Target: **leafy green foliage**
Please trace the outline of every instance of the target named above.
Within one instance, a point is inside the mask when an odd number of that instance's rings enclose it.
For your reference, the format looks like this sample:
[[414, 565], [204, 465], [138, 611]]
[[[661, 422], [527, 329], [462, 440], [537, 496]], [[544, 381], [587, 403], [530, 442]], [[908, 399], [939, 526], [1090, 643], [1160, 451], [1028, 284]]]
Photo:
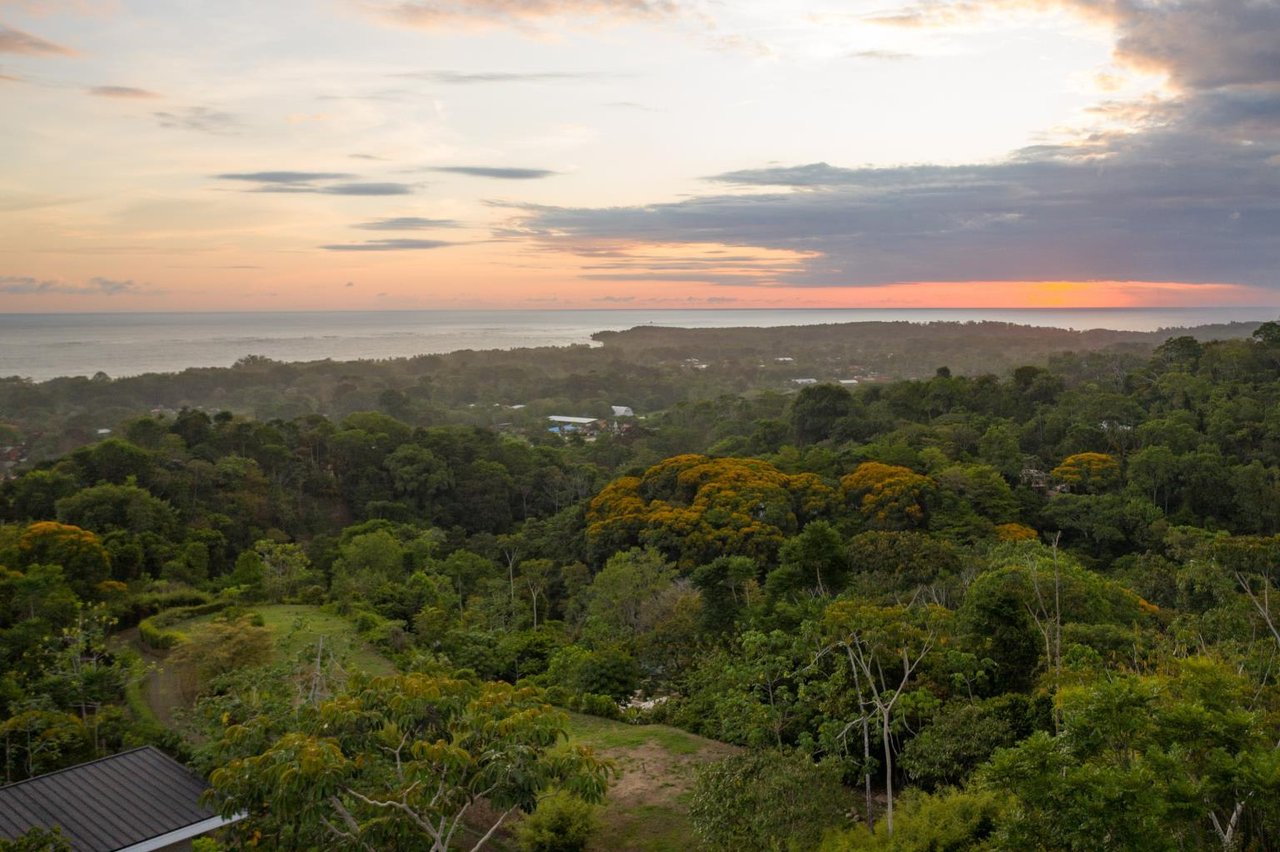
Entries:
[[846, 794], [839, 781], [839, 772], [832, 766], [816, 765], [802, 753], [754, 750], [704, 767], [697, 774], [690, 810], [697, 838], [710, 850], [813, 848], [825, 827], [838, 824], [848, 803]]
[[210, 749], [219, 768], [210, 775], [218, 807], [225, 815], [246, 809], [251, 816], [238, 830], [283, 843], [324, 846], [334, 842], [363, 848], [385, 848], [407, 844], [442, 850], [451, 847], [468, 812], [482, 799], [499, 813], [488, 827], [494, 830], [516, 810], [533, 811], [541, 793], [555, 786], [597, 802], [605, 792], [606, 767], [584, 750], [556, 747], [565, 734], [566, 717], [544, 705], [535, 691], [422, 674], [352, 679], [344, 692], [327, 701], [304, 705], [288, 716], [255, 715], [233, 720]]
[[600, 822], [596, 806], [561, 790], [549, 794], [540, 800], [534, 810], [517, 823], [515, 833], [520, 849], [526, 852], [583, 852], [592, 838], [598, 831]]

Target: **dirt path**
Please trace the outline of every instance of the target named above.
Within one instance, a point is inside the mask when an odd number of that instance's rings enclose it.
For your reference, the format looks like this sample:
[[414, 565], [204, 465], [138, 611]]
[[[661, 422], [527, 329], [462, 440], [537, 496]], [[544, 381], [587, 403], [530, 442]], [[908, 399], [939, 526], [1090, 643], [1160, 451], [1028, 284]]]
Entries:
[[619, 773], [611, 784], [602, 815], [602, 828], [589, 848], [593, 852], [685, 852], [690, 846], [691, 828], [688, 817], [688, 798], [693, 785], [695, 767], [733, 755], [737, 748], [663, 726], [638, 727], [609, 722], [617, 727], [582, 737], [583, 741], [593, 746], [598, 756], [612, 760]]
[[181, 690], [176, 673], [166, 662], [169, 652], [154, 650], [142, 643], [136, 627], [119, 632], [112, 637], [112, 641], [128, 647], [140, 655], [146, 668], [141, 687], [142, 696], [160, 723], [169, 728], [173, 727], [175, 713], [188, 707], [181, 695]]

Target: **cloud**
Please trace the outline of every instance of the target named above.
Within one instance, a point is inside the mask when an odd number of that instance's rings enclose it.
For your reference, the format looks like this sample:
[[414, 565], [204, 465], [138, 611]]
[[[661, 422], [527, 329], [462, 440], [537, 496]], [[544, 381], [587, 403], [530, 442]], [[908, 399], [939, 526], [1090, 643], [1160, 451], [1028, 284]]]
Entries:
[[430, 70], [415, 72], [407, 72], [393, 75], [399, 77], [449, 85], [462, 85], [580, 81], [616, 77], [620, 75], [600, 72], [468, 72], [448, 70]]
[[787, 188], [782, 191], [736, 195], [705, 195], [670, 203], [618, 208], [527, 208], [516, 222], [528, 237], [571, 252], [584, 243], [611, 241], [629, 244], [677, 246], [693, 243], [811, 252], [815, 255], [797, 270], [781, 273], [781, 282], [809, 286], [865, 285], [906, 281], [999, 280], [1159, 280], [1277, 284], [1274, 271], [1280, 268], [1280, 170], [1266, 162], [1280, 148], [1206, 145], [1200, 135], [1172, 133], [1111, 141], [1090, 154], [1072, 150], [1033, 149], [1003, 163], [965, 167], [918, 166], [887, 169], [841, 169], [823, 164], [733, 172], [717, 178], [731, 184]]
[[243, 191], [259, 193], [302, 194], [323, 194], [345, 196], [394, 196], [412, 194], [416, 188], [410, 184], [387, 182], [363, 182], [357, 181], [337, 183], [332, 181], [346, 180], [356, 176], [348, 173], [288, 171], [262, 171], [241, 173], [226, 173], [215, 175], [215, 179], [256, 184]]
[[152, 113], [162, 128], [191, 130], [219, 135], [234, 134], [239, 124], [237, 117], [232, 114], [201, 106], [184, 108], [176, 112], [160, 111]]
[[1138, 3], [1133, 0], [1072, 0], [1067, 4], [1094, 15], [1100, 10], [1112, 17], [1119, 30], [1115, 52], [1118, 58], [1145, 67], [1166, 70], [1177, 85], [1199, 89], [1239, 85], [1275, 84], [1280, 73], [1280, 5], [1270, 0], [1194, 0], [1177, 3]]
[[[318, 95], [317, 99], [323, 101], [346, 101], [369, 102], [391, 102], [400, 101], [411, 95], [409, 91], [399, 90], [385, 90], [358, 94], [334, 94]], [[371, 159], [383, 159], [374, 157], [367, 157]]]
[[411, 194], [416, 190], [413, 185], [401, 183], [383, 182], [367, 182], [363, 183], [349, 183], [332, 185], [310, 190], [324, 194], [348, 196], [393, 196]]
[[464, 175], [468, 176], [508, 180], [521, 180], [540, 179], [554, 176], [560, 173], [551, 170], [532, 168], [495, 167], [487, 166], [443, 166], [430, 169], [431, 171]]
[[0, 24], [0, 52], [4, 52], [31, 55], [63, 55], [68, 56], [75, 55], [75, 50], [56, 44], [34, 35]]
[[541, 21], [572, 21], [597, 22], [638, 20], [668, 17], [680, 11], [680, 4], [671, 0], [395, 0], [371, 5], [378, 15], [391, 23], [422, 28], [434, 28], [460, 26], [507, 26], [526, 27]]
[[997, 19], [1009, 12], [1021, 10], [1044, 11], [1063, 9], [1112, 25], [1116, 31], [1115, 55], [1119, 60], [1149, 70], [1165, 71], [1176, 84], [1195, 89], [1274, 83], [1280, 63], [1280, 5], [1272, 0], [1181, 0], [1177, 2], [1147, 2], [1143, 0], [928, 0], [901, 10], [870, 18], [876, 23], [912, 27], [943, 27], [987, 17]]
[[106, 85], [93, 87], [88, 90], [88, 94], [99, 97], [125, 99], [146, 99], [159, 98], [159, 94], [145, 89], [123, 86]]
[[119, 280], [102, 277], [92, 277], [84, 284], [76, 284], [55, 279], [39, 279], [28, 276], [0, 275], [0, 293], [17, 295], [40, 294], [95, 295], [105, 295], [109, 296], [138, 293], [145, 288], [131, 280]]
[[[518, 206], [503, 236], [530, 240], [546, 249], [579, 254], [598, 246], [635, 252], [661, 246], [666, 256], [715, 243], [732, 249], [796, 252], [799, 262], [776, 264], [772, 280], [788, 285], [822, 287], [922, 281], [1010, 281], [1095, 280], [1225, 282], [1280, 288], [1280, 51], [1280, 3], [1243, 0], [1185, 0], [1179, 3], [1145, 3], [1138, 0], [994, 0], [984, 3], [933, 3], [906, 12], [935, 26], [994, 9], [1067, 7], [1113, 24], [1119, 60], [1165, 71], [1177, 89], [1161, 98], [1100, 104], [1096, 116], [1122, 124], [1124, 132], [1094, 128], [1059, 144], [1033, 146], [1013, 152], [1002, 162], [956, 166], [916, 165], [891, 168], [843, 167], [822, 162], [731, 170], [706, 179], [735, 191], [711, 191], [676, 201], [618, 208]], [[677, 269], [651, 259], [608, 269], [583, 268], [586, 275], [658, 280], [697, 275], [699, 267]], [[708, 264], [706, 282], [726, 274]]]
[[354, 225], [357, 229], [383, 231], [424, 230], [443, 228], [454, 228], [461, 227], [460, 223], [455, 220], [447, 219], [437, 219], [417, 217], [395, 217], [375, 220]]
[[857, 51], [849, 54], [849, 58], [867, 60], [890, 61], [900, 61], [916, 58], [914, 54], [904, 52], [885, 50], [873, 50]]
[[322, 249], [339, 252], [375, 252], [437, 249], [457, 244], [445, 241], [421, 239], [381, 239], [362, 243], [346, 244], [335, 244], [321, 245]]
[[130, 293], [138, 291], [141, 288], [132, 280], [117, 280], [100, 277], [95, 277], [90, 279], [89, 286], [107, 295], [114, 295], [122, 293]]
[[326, 180], [347, 179], [355, 176], [345, 173], [288, 171], [262, 171], [242, 173], [226, 173], [215, 175], [217, 179], [223, 180], [242, 181], [264, 184], [273, 184], [292, 185], [307, 184], [320, 180]]

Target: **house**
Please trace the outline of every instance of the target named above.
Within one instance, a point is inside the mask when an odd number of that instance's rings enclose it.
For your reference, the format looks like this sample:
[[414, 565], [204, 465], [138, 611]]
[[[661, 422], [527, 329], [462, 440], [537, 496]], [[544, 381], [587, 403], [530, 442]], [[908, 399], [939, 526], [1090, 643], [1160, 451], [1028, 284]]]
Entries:
[[594, 440], [598, 432], [606, 426], [605, 422], [597, 418], [554, 415], [546, 419], [552, 424], [547, 430], [551, 432], [566, 437], [575, 434], [581, 435], [588, 440]]
[[75, 852], [177, 852], [191, 849], [191, 839], [243, 819], [243, 814], [225, 818], [200, 802], [208, 784], [181, 764], [151, 746], [143, 747], [0, 787], [0, 838], [15, 839], [34, 828], [59, 828]]
[[634, 417], [635, 415], [633, 409], [628, 406], [611, 405], [613, 417]]
[[805, 377], [803, 378], [795, 378], [791, 379], [791, 382], [798, 385], [811, 385], [819, 383], [816, 378]]
[[26, 461], [26, 448], [22, 446], [2, 446], [0, 450], [0, 480], [15, 476], [14, 472], [18, 466]]

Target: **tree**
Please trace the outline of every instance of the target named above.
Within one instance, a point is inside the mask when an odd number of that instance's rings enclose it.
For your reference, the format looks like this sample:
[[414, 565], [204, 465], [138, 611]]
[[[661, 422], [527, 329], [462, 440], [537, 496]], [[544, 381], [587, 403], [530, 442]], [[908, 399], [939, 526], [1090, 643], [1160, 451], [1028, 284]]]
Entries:
[[833, 765], [817, 765], [803, 753], [772, 750], [749, 751], [697, 769], [690, 810], [695, 834], [706, 848], [728, 852], [740, 850], [777, 850], [815, 847], [825, 829], [841, 822], [846, 806], [846, 794], [839, 780], [839, 769]]
[[966, 561], [960, 548], [945, 539], [915, 531], [869, 531], [850, 538], [847, 549], [850, 570], [856, 575], [868, 575], [876, 588], [905, 592], [924, 587], [961, 574], [965, 567]]
[[907, 743], [901, 755], [901, 765], [911, 780], [930, 789], [945, 785], [960, 785], [998, 749], [1014, 745], [1048, 724], [1048, 701], [1043, 702], [1043, 707], [1025, 696], [1015, 693], [1008, 693], [996, 698], [974, 701], [958, 701], [946, 705], [923, 730]]
[[863, 516], [873, 527], [883, 529], [906, 529], [925, 525], [928, 519], [928, 506], [936, 486], [932, 480], [905, 467], [874, 462], [865, 462], [841, 479], [841, 485], [848, 498], [853, 501]]
[[770, 563], [783, 540], [799, 531], [807, 522], [832, 515], [837, 507], [836, 493], [813, 474], [786, 474], [770, 463], [754, 459], [728, 458], [714, 459], [699, 455], [675, 456], [647, 469], [642, 476], [623, 476], [604, 488], [589, 504], [587, 536], [591, 551], [600, 558], [634, 545], [652, 545], [678, 561], [685, 570], [726, 555], [743, 555]]
[[72, 852], [72, 847], [70, 843], [62, 834], [60, 828], [55, 826], [51, 831], [39, 827], [30, 829], [22, 835], [14, 839], [8, 839], [0, 838], [0, 852]]
[[103, 484], [83, 489], [73, 495], [60, 499], [56, 505], [58, 520], [63, 523], [83, 527], [98, 533], [105, 533], [118, 529], [137, 534], [152, 532], [167, 536], [175, 530], [177, 523], [176, 513], [169, 503], [156, 497], [145, 489], [132, 484]]
[[754, 560], [741, 556], [722, 556], [708, 564], [696, 568], [691, 576], [692, 583], [700, 592], [702, 603], [699, 622], [702, 630], [713, 633], [724, 633], [732, 629], [740, 612], [751, 605], [753, 594], [758, 594], [757, 578], [760, 568]]
[[334, 595], [340, 600], [354, 598], [369, 599], [381, 584], [402, 581], [406, 574], [404, 548], [392, 534], [383, 528], [372, 532], [354, 536], [340, 548], [332, 570]]
[[246, 552], [255, 558], [261, 573], [261, 586], [264, 597], [270, 602], [279, 603], [287, 599], [295, 599], [306, 586], [321, 582], [322, 578], [312, 567], [309, 559], [298, 544], [282, 543], [264, 539], [256, 542], [252, 550]]
[[75, 620], [53, 635], [47, 637], [30, 662], [39, 673], [32, 685], [35, 691], [51, 700], [59, 707], [76, 711], [94, 753], [99, 755], [102, 750], [99, 727], [103, 708], [120, 698], [123, 693], [128, 674], [127, 664], [110, 651], [107, 644], [107, 633], [116, 622], [108, 615], [104, 604], [91, 607], [82, 605], [77, 607]]
[[[553, 789], [564, 789], [591, 803], [603, 799], [609, 769], [583, 748], [555, 748], [565, 736], [566, 717], [543, 703], [539, 692], [498, 683], [480, 684], [438, 675], [412, 674], [377, 678], [357, 676], [332, 700], [300, 706], [291, 719], [251, 718], [228, 727], [212, 748], [217, 768], [210, 774], [215, 802], [224, 816], [247, 810], [249, 817], [236, 831], [277, 847], [310, 848], [341, 846], [352, 849], [420, 848], [443, 852], [453, 847], [471, 814], [483, 820], [474, 849], [482, 848], [517, 810], [530, 811]], [[480, 818], [476, 805], [487, 802], [487, 815]]]
[[92, 599], [97, 595], [97, 585], [110, 577], [110, 559], [99, 538], [94, 533], [76, 526], [49, 521], [32, 523], [24, 529], [18, 543], [21, 564], [25, 566], [48, 564], [61, 566], [69, 584], [81, 598]]
[[663, 595], [671, 587], [676, 575], [674, 567], [663, 559], [662, 555], [652, 548], [644, 550], [636, 548], [613, 556], [592, 582], [588, 594], [588, 618], [603, 627], [612, 636], [631, 638], [653, 627]]
[[[1175, 662], [1169, 675], [1140, 676], [1082, 670], [1083, 684], [1063, 688], [1057, 698], [1064, 723], [1059, 736], [1038, 732], [1015, 748], [997, 752], [981, 781], [1015, 800], [998, 832], [1005, 848], [1132, 848], [1137, 849], [1250, 848], [1279, 828], [1271, 803], [1280, 792], [1280, 760], [1275, 725], [1247, 704], [1257, 688], [1227, 665], [1199, 657]], [[1246, 818], [1255, 809], [1256, 822]]]
[[830, 437], [836, 425], [852, 413], [854, 404], [853, 396], [845, 387], [832, 384], [819, 384], [803, 387], [796, 396], [790, 411], [791, 427], [796, 440], [801, 445], [814, 443]]
[[[819, 520], [809, 524], [796, 536], [786, 541], [779, 551], [779, 567], [775, 573], [786, 572], [794, 579], [793, 586], [816, 590], [819, 596], [824, 597], [839, 592], [844, 586], [849, 570], [849, 562], [843, 539], [830, 523]], [[769, 586], [776, 587], [772, 581]]]
[[[838, 600], [829, 606], [823, 615], [823, 627], [829, 641], [822, 653], [834, 653], [846, 658], [854, 682], [862, 715], [846, 725], [845, 733], [860, 726], [864, 737], [864, 759], [870, 723], [878, 719], [883, 748], [886, 797], [885, 819], [890, 835], [893, 831], [894, 785], [894, 747], [891, 732], [895, 708], [907, 692], [913, 677], [940, 637], [942, 620], [945, 610], [935, 606], [917, 609], [900, 606], [878, 607], [847, 600]], [[869, 774], [867, 780], [868, 816], [870, 812]]]
[[53, 520], [56, 516], [56, 504], [58, 500], [74, 494], [77, 489], [75, 478], [66, 474], [55, 470], [34, 470], [13, 481], [12, 508], [13, 516], [20, 520]]
[[532, 617], [532, 627], [536, 630], [539, 623], [539, 598], [544, 602], [543, 616], [546, 620], [546, 604], [548, 590], [559, 573], [556, 565], [550, 559], [529, 559], [520, 563], [519, 580], [524, 592], [528, 594]]
[[83, 724], [75, 716], [57, 711], [30, 709], [16, 714], [0, 723], [0, 747], [3, 751], [5, 783], [10, 783], [39, 775], [77, 763], [89, 755], [89, 741]]
[[1050, 472], [1052, 476], [1073, 490], [1086, 493], [1095, 493], [1108, 489], [1119, 482], [1120, 474], [1120, 466], [1114, 457], [1108, 454], [1093, 452], [1084, 452], [1069, 456]]

